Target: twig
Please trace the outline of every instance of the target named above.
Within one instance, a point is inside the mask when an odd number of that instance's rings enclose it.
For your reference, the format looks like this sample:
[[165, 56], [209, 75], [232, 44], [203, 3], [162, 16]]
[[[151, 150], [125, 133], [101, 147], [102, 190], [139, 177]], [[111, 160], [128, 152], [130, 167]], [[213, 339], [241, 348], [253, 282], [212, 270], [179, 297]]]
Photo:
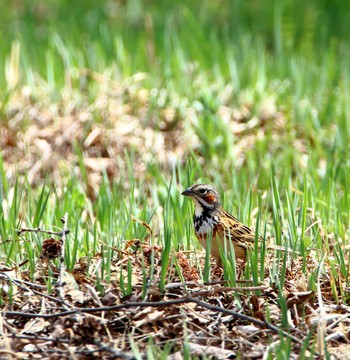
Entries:
[[[216, 294], [237, 291], [243, 292], [256, 291], [263, 291], [269, 289], [269, 286], [249, 286], [245, 287], [214, 287], [208, 290], [201, 290], [189, 292], [188, 295], [189, 296], [201, 297], [212, 296]], [[192, 286], [204, 287], [204, 283], [199, 283], [192, 281], [185, 282], [171, 283], [166, 285], [165, 287], [168, 291], [170, 289], [183, 287]], [[168, 296], [174, 295], [171, 293], [167, 293]]]
[[37, 228], [22, 228], [19, 230], [17, 230], [17, 234], [19, 237], [22, 233], [26, 232], [43, 233], [45, 233], [51, 235], [59, 236], [62, 237], [67, 235], [70, 231], [69, 229], [64, 229], [60, 232], [56, 232], [42, 229], [39, 227]]
[[241, 291], [239, 292], [249, 291], [253, 291], [266, 290], [270, 287], [268, 286], [253, 286], [249, 287], [215, 287], [209, 290], [198, 291], [194, 291], [189, 294], [191, 296], [197, 296], [195, 297], [202, 296], [200, 297], [211, 296], [220, 293], [235, 291]]
[[[73, 354], [89, 355], [97, 353], [108, 352], [112, 354], [114, 359], [118, 359], [135, 360], [137, 359], [134, 355], [126, 353], [119, 351], [107, 346], [101, 346], [101, 347], [94, 349], [88, 350], [90, 349], [82, 350], [75, 349]], [[48, 349], [26, 350], [22, 350], [21, 352], [25, 353], [34, 354], [57, 354], [68, 355], [68, 359], [70, 354], [69, 350], [64, 350], [56, 348], [54, 349]], [[147, 358], [146, 355], [144, 357], [141, 353], [142, 359]]]
[[66, 339], [54, 337], [41, 337], [33, 335], [30, 335], [18, 334], [13, 333], [8, 336], [10, 337], [19, 339], [23, 339], [39, 341], [43, 341], [45, 342], [50, 341], [58, 343], [68, 343], [68, 344], [73, 342], [72, 339]]
[[218, 311], [242, 320], [248, 321], [254, 324], [263, 328], [265, 327], [271, 330], [277, 334], [282, 334], [286, 337], [289, 338], [295, 342], [302, 345], [303, 343], [302, 341], [290, 334], [286, 332], [267, 322], [266, 320], [262, 321], [254, 318], [250, 316], [238, 313], [234, 311], [223, 308], [213, 305], [211, 305], [200, 300], [192, 298], [190, 298], [192, 302], [196, 303], [196, 304], [213, 311]]
[[[45, 287], [38, 285], [25, 281], [9, 277], [7, 274], [1, 273], [0, 274], [0, 279], [10, 282], [11, 282], [16, 286], [22, 290], [26, 291], [30, 291], [35, 294], [46, 298], [54, 302], [64, 305], [64, 301], [63, 303], [62, 300], [56, 298], [41, 292], [27, 287], [28, 285], [33, 286], [39, 287], [40, 286], [41, 289], [46, 290], [46, 288]], [[23, 283], [24, 285], [21, 284]], [[27, 286], [23, 286], [26, 285], [27, 285]]]
[[[165, 285], [165, 289], [169, 289], [185, 287], [194, 286], [200, 287], [202, 288], [209, 285], [215, 285], [225, 283], [227, 283], [227, 281], [219, 281], [208, 283], [202, 282], [204, 283], [193, 281], [185, 281], [183, 282], [176, 282]], [[238, 291], [252, 291], [265, 290], [269, 288], [268, 286], [264, 286], [260, 285], [262, 286], [257, 286], [235, 287], [226, 287], [218, 288], [216, 287], [209, 291], [217, 290], [216, 292]]]
[[115, 247], [111, 246], [107, 244], [101, 240], [99, 240], [99, 244], [101, 244], [106, 247], [120, 254], [124, 254], [123, 255], [129, 256], [130, 254], [122, 250], [118, 249]]
[[81, 309], [65, 311], [60, 313], [46, 314], [37, 314], [8, 311], [5, 311], [1, 314], [5, 317], [15, 317], [36, 318], [34, 317], [49, 319], [76, 314], [77, 313], [91, 313], [105, 311], [116, 311], [136, 307], [160, 307], [180, 304], [189, 303], [194, 303], [207, 309], [224, 313], [225, 314], [233, 316], [234, 318], [250, 322], [260, 327], [269, 329], [277, 334], [281, 334], [286, 337], [301, 345], [303, 344], [303, 341], [267, 322], [266, 320], [262, 321], [247, 315], [206, 303], [206, 302], [190, 297], [183, 297], [183, 298], [166, 301], [152, 302], [132, 302], [108, 307], [90, 308], [81, 308]]
[[7, 272], [0, 272], [0, 279], [2, 279], [6, 281], [14, 281], [14, 282], [23, 284], [27, 286], [37, 288], [42, 290], [46, 290], [47, 288], [47, 287], [42, 285], [33, 283], [25, 280], [14, 278], [9, 277], [6, 273]]
[[346, 319], [350, 317], [350, 314], [346, 314], [344, 315], [340, 315], [340, 317], [335, 321], [328, 326], [326, 330], [331, 330], [335, 328], [339, 323]]
[[204, 287], [204, 285], [203, 283], [199, 283], [195, 281], [185, 281], [183, 282], [176, 282], [170, 283], [165, 285], [165, 289], [168, 289], [179, 288], [191, 286]]

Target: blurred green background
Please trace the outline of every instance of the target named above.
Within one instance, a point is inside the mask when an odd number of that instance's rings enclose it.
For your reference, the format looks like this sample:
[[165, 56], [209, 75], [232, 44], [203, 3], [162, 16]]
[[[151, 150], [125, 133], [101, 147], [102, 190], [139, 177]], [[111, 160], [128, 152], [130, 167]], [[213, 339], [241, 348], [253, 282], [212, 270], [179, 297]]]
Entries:
[[[268, 170], [273, 167], [287, 179], [290, 175], [298, 177], [306, 167], [316, 182], [324, 178], [326, 166], [343, 165], [348, 156], [350, 107], [348, 97], [350, 91], [349, 16], [350, 4], [343, 1], [266, 1], [200, 1], [157, 2], [136, 0], [124, 1], [17, 1], [2, 1], [0, 7], [0, 73], [2, 118], [9, 124], [14, 113], [29, 90], [32, 102], [38, 104], [58, 103], [59, 109], [67, 109], [67, 101], [73, 101], [74, 107], [80, 109], [95, 102], [98, 96], [105, 93], [105, 79], [129, 86], [119, 97], [121, 105], [130, 107], [129, 113], [139, 120], [142, 127], [159, 131], [169, 109], [175, 112], [168, 128], [182, 124], [184, 133], [199, 139], [199, 145], [195, 148], [189, 143], [184, 155], [188, 157], [192, 150], [208, 161], [221, 159], [222, 167], [215, 165], [220, 172], [225, 166], [237, 168], [237, 150], [234, 146], [245, 137], [254, 136], [253, 145], [239, 147], [246, 149], [244, 156], [244, 169], [252, 180], [262, 164]], [[109, 117], [96, 110], [89, 126], [83, 125], [85, 133], [78, 142], [79, 146], [97, 122], [106, 124]], [[31, 121], [29, 115], [24, 114], [22, 120], [16, 122], [16, 126], [25, 132]], [[115, 95], [108, 93], [110, 100]]]
[[[28, 63], [45, 78], [48, 60], [65, 66], [62, 46], [72, 50], [70, 61], [74, 64], [99, 70], [116, 62], [124, 74], [145, 71], [154, 73], [163, 79], [172, 79], [172, 71], [182, 71], [175, 66], [185, 60], [197, 62], [202, 70], [214, 71], [219, 66], [222, 74], [228, 79], [239, 81], [240, 86], [248, 86], [250, 62], [255, 63], [260, 55], [264, 59], [270, 74], [277, 78], [289, 77], [295, 58], [302, 61], [314, 82], [321, 75], [316, 72], [327, 62], [333, 62], [331, 77], [335, 84], [339, 79], [344, 61], [349, 55], [348, 48], [350, 24], [349, 17], [350, 4], [343, 1], [275, 1], [269, 0], [198, 2], [189, 1], [169, 2], [143, 1], [139, 0], [121, 1], [23, 1], [10, 1], [3, 1], [0, 7], [1, 15], [1, 69], [4, 70], [4, 60], [10, 51], [11, 43], [16, 39], [21, 42], [23, 62]], [[233, 78], [229, 62], [232, 55], [237, 63], [237, 79]], [[246, 52], [251, 52], [251, 60], [247, 56]], [[2, 80], [5, 74], [1, 71]]]

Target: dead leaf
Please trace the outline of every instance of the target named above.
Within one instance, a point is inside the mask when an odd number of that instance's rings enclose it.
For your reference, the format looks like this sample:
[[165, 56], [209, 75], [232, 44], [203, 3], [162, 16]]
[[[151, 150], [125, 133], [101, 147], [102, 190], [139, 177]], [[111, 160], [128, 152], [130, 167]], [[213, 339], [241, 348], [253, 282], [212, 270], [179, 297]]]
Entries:
[[30, 320], [25, 324], [25, 325], [24, 329], [21, 332], [21, 333], [26, 334], [33, 334], [41, 332], [48, 326], [51, 324], [43, 318], [35, 318]]

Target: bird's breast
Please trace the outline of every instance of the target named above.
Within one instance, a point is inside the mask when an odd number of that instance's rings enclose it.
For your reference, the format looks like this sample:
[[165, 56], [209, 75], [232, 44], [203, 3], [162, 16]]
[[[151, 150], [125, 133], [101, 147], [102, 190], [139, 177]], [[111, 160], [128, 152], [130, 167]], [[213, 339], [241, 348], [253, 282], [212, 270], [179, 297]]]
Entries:
[[194, 218], [194, 230], [197, 237], [200, 238], [206, 237], [208, 233], [212, 232], [215, 224], [219, 223], [219, 219], [215, 216], [209, 217], [203, 217], [202, 215], [198, 216], [195, 213]]

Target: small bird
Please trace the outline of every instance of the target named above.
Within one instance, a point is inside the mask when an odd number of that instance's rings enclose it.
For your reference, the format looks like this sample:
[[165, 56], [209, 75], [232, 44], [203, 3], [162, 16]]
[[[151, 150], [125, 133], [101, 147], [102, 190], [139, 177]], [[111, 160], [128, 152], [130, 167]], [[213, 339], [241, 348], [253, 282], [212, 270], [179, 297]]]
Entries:
[[[220, 248], [217, 242], [220, 240], [223, 250], [225, 238], [232, 241], [236, 258], [246, 261], [247, 249], [252, 248], [255, 240], [255, 234], [250, 228], [243, 224], [236, 218], [225, 211], [221, 205], [220, 196], [216, 189], [210, 185], [204, 184], [196, 184], [181, 193], [182, 195], [191, 197], [194, 202], [195, 208], [193, 220], [194, 222], [194, 229], [196, 237], [205, 249], [208, 235], [212, 234], [211, 255], [216, 259], [219, 264], [221, 263], [220, 256]], [[263, 239], [259, 236], [259, 241]]]

